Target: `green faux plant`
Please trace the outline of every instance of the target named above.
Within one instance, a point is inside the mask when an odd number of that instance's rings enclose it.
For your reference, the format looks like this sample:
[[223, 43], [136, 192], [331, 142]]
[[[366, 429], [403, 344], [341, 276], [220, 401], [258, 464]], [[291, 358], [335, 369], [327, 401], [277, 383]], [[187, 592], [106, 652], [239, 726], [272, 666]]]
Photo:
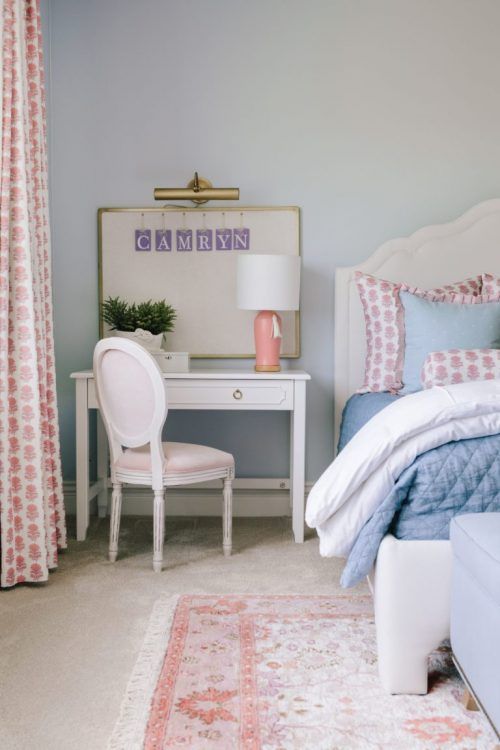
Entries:
[[139, 303], [129, 303], [117, 297], [110, 297], [101, 304], [101, 311], [102, 319], [114, 330], [133, 332], [138, 328], [148, 331], [153, 335], [173, 331], [177, 314], [174, 308], [163, 300], [154, 302], [150, 300]]

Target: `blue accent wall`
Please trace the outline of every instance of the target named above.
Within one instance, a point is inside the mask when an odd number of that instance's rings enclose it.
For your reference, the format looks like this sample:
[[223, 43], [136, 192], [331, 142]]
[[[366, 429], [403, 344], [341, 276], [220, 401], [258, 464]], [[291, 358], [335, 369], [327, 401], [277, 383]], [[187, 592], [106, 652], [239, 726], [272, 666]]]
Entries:
[[[295, 204], [302, 207], [303, 284], [302, 289], [302, 359], [294, 364], [310, 372], [307, 427], [307, 478], [314, 481], [333, 457], [333, 282], [335, 266], [360, 262], [387, 238], [409, 233], [426, 224], [451, 220], [476, 202], [500, 195], [500, 52], [498, 44], [500, 5], [496, 0], [358, 0], [182, 0], [42, 0], [44, 23], [47, 30], [51, 193], [57, 370], [64, 472], [67, 479], [74, 478], [74, 388], [69, 372], [89, 367], [97, 333], [97, 250], [96, 211], [99, 206], [152, 205], [154, 186], [183, 186], [195, 169], [218, 185], [240, 185], [242, 204]], [[222, 415], [194, 413], [169, 415], [169, 437], [205, 441], [234, 451], [240, 475], [284, 476], [288, 465], [287, 416], [283, 414]], [[228, 363], [241, 368], [249, 363]]]

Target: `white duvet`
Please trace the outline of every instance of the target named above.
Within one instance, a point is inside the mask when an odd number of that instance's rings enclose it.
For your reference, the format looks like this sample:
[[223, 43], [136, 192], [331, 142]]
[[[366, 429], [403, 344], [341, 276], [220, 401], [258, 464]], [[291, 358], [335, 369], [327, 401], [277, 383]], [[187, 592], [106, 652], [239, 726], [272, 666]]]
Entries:
[[385, 408], [366, 423], [355, 435], [313, 486], [307, 501], [306, 520], [309, 526], [317, 529], [320, 540], [320, 555], [346, 557], [365, 523], [383, 501], [404, 469], [413, 463], [418, 455], [451, 441], [491, 435], [500, 433], [500, 379], [433, 388], [403, 397]]

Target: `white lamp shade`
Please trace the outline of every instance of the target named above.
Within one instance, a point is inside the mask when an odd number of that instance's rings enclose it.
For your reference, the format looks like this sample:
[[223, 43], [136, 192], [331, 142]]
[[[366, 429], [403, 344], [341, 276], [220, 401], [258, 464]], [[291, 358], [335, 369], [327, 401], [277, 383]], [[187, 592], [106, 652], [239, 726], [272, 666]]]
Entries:
[[256, 310], [299, 310], [300, 279], [300, 257], [295, 255], [273, 254], [247, 254], [237, 256], [237, 304], [239, 309]]

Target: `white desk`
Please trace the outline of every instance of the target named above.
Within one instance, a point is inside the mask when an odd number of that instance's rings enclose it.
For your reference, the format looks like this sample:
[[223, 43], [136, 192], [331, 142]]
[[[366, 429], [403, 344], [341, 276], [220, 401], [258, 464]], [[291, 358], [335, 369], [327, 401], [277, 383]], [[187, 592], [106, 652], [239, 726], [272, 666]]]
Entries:
[[[188, 373], [164, 373], [164, 377], [168, 382], [168, 397], [169, 409], [193, 410], [270, 411], [289, 411], [291, 419], [290, 440], [290, 487], [293, 534], [296, 542], [304, 542], [305, 429], [306, 393], [306, 383], [311, 377], [304, 371], [287, 371], [276, 373], [258, 373], [246, 371], [195, 370]], [[89, 502], [97, 495], [99, 515], [106, 516], [108, 501], [108, 455], [107, 440], [102, 421], [98, 418], [97, 439], [97, 481], [89, 486], [89, 442], [88, 409], [98, 409], [92, 370], [72, 373], [76, 386], [76, 490], [77, 540], [85, 540], [89, 519]]]

